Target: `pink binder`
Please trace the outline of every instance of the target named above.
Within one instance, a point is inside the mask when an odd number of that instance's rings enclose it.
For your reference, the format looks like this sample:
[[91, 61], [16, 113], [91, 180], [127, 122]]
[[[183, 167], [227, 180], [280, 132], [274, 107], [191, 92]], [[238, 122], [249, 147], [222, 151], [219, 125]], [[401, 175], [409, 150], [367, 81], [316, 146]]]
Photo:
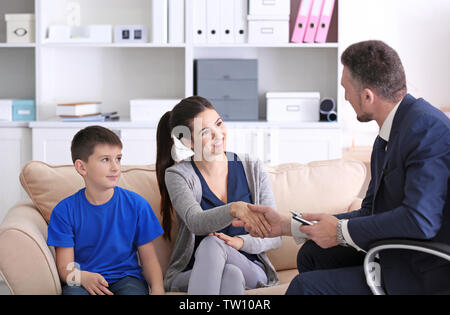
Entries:
[[307, 28], [305, 35], [304, 42], [309, 43], [314, 43], [319, 21], [321, 14], [323, 6], [324, 1], [322, 0], [314, 0], [314, 2], [312, 6], [311, 12], [308, 23]]
[[299, 6], [299, 7], [291, 39], [291, 42], [296, 43], [302, 43], [304, 38], [307, 25], [312, 6], [313, 0], [302, 0]]
[[315, 38], [315, 42], [318, 43], [325, 43], [326, 41], [333, 13], [335, 2], [335, 0], [324, 0], [323, 8], [321, 16], [319, 21], [317, 33]]

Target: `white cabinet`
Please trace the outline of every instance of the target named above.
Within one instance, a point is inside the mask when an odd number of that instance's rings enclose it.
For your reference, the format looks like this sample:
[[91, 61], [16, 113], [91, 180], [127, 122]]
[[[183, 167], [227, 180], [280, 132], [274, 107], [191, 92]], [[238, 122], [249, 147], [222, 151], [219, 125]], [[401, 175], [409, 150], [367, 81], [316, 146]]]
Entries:
[[251, 124], [247, 127], [228, 125], [227, 150], [238, 153], [245, 153], [266, 163], [274, 165], [286, 163], [307, 163], [314, 161], [334, 159], [338, 159], [342, 157], [342, 136], [340, 128], [338, 124], [331, 124], [311, 123], [302, 128], [291, 126], [279, 126], [275, 124], [265, 123], [267, 124]]
[[[302, 128], [294, 126], [284, 126], [268, 123], [231, 123], [226, 123], [227, 129], [227, 150], [235, 153], [248, 154], [252, 157], [260, 160], [266, 164], [277, 164], [294, 162], [307, 163], [312, 161], [342, 158], [341, 144], [341, 131], [339, 125], [335, 123], [311, 123]], [[88, 125], [78, 124], [67, 129], [67, 125], [60, 122], [35, 122], [30, 124], [32, 129], [33, 147], [33, 160], [40, 160], [53, 165], [72, 164], [70, 150], [71, 140], [78, 130]], [[147, 165], [156, 163], [156, 127], [146, 127], [144, 123], [113, 122], [101, 124], [116, 133], [121, 138], [123, 145], [122, 165]]]
[[314, 161], [337, 159], [342, 157], [341, 134], [340, 130], [295, 129], [280, 129], [278, 130], [272, 130], [270, 134], [270, 152], [271, 152], [269, 164], [277, 165], [279, 164], [296, 162], [301, 163], [308, 163]]
[[123, 143], [123, 147], [122, 154], [123, 152], [122, 165], [145, 165], [154, 164], [156, 161], [156, 129], [131, 129], [121, 128], [121, 139]]
[[71, 148], [71, 140], [78, 130], [79, 129], [67, 128], [62, 128], [57, 130], [53, 128], [33, 128], [32, 135], [32, 148], [33, 146], [32, 154], [33, 160], [37, 160], [45, 162], [52, 165], [67, 165], [72, 164], [70, 146]]
[[0, 126], [0, 147], [2, 151], [2, 162], [0, 165], [0, 172], [1, 176], [0, 181], [0, 222], [1, 222], [8, 209], [16, 203], [26, 197], [26, 194], [22, 188], [19, 179], [19, 175], [24, 165], [31, 160], [31, 134], [30, 129], [25, 126], [9, 127], [4, 127]]
[[266, 129], [262, 128], [256, 128], [234, 127], [227, 126], [228, 130], [227, 137], [227, 151], [242, 154], [248, 154], [252, 158], [256, 158], [267, 163], [270, 159], [270, 148], [267, 141], [270, 134]]

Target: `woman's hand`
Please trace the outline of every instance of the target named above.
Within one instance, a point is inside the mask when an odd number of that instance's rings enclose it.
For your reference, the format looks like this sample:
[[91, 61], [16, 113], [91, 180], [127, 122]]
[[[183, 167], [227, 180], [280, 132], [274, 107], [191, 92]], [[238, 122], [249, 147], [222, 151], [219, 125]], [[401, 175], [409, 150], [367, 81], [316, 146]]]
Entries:
[[214, 232], [209, 234], [211, 236], [215, 236], [222, 240], [228, 245], [232, 247], [237, 250], [239, 250], [243, 247], [244, 241], [243, 239], [237, 236], [232, 237], [223, 233], [218, 233]]
[[271, 231], [271, 227], [270, 225], [262, 213], [255, 212], [250, 210], [245, 202], [233, 202], [230, 208], [230, 214], [234, 217], [239, 219], [244, 225], [247, 224], [253, 227], [254, 236], [259, 237], [268, 237]]

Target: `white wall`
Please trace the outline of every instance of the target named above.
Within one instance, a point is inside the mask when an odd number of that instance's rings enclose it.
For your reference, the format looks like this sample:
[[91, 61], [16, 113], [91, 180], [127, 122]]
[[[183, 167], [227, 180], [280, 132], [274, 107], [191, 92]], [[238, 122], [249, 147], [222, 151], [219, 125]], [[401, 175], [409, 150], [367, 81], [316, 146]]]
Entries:
[[[450, 0], [339, 0], [340, 15], [339, 36], [341, 54], [350, 45], [356, 42], [372, 39], [383, 40], [398, 52], [403, 62], [406, 73], [409, 92], [416, 97], [423, 97], [436, 107], [450, 106]], [[368, 124], [359, 123], [350, 104], [345, 101], [343, 91], [340, 87], [339, 95], [340, 113], [341, 121], [344, 127], [344, 146], [350, 146], [353, 138], [356, 145], [365, 146], [371, 146], [379, 128], [374, 121]], [[339, 81], [342, 71], [342, 66], [340, 66]]]

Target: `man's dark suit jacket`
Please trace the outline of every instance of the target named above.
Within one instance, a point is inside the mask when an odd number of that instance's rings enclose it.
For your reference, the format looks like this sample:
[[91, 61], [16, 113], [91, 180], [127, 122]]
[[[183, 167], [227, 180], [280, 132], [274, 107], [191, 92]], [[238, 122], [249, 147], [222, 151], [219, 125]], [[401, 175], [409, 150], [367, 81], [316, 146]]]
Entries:
[[[394, 238], [417, 239], [450, 244], [450, 221], [449, 184], [450, 162], [450, 120], [440, 111], [422, 99], [416, 99], [408, 94], [401, 103], [395, 115], [386, 152], [380, 153], [378, 148], [374, 146], [371, 163], [372, 178], [361, 209], [347, 214], [339, 215], [338, 219], [349, 219], [348, 230], [353, 241], [361, 248], [367, 250], [372, 242], [379, 240]], [[406, 250], [387, 250], [380, 252], [381, 276], [387, 293], [431, 293], [450, 293], [450, 262], [430, 255]]]

